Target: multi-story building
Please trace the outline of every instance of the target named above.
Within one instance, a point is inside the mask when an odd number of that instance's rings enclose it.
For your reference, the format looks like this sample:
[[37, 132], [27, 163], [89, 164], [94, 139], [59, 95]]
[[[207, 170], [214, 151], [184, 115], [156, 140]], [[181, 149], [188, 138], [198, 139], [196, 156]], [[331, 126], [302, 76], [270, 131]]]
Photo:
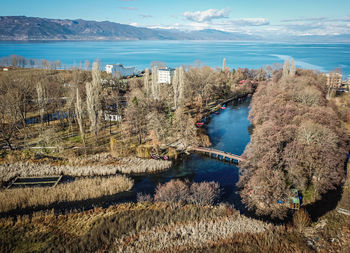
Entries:
[[174, 74], [174, 69], [168, 68], [164, 68], [162, 69], [158, 69], [158, 83], [161, 83], [170, 84], [173, 76]]
[[329, 74], [326, 74], [327, 78], [327, 86], [331, 86], [333, 88], [340, 88], [342, 85], [342, 74], [334, 72], [330, 72]]
[[113, 64], [107, 65], [106, 64], [105, 69], [107, 73], [116, 74], [120, 74], [121, 77], [125, 77], [130, 76], [136, 74], [136, 68], [134, 67], [125, 67], [121, 64], [120, 63], [116, 64]]

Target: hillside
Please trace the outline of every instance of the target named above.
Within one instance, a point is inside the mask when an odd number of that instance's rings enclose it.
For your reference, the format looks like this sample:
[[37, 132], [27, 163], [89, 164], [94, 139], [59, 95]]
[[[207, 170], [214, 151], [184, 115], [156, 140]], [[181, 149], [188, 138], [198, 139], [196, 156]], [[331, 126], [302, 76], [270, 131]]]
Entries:
[[206, 30], [186, 32], [177, 30], [153, 29], [138, 27], [106, 21], [101, 22], [93, 21], [88, 21], [79, 19], [75, 20], [63, 20], [21, 16], [2, 16], [0, 19], [0, 40], [4, 41], [15, 40], [21, 41], [22, 40], [252, 40], [257, 39], [250, 35], [235, 33], [231, 33], [215, 30]]

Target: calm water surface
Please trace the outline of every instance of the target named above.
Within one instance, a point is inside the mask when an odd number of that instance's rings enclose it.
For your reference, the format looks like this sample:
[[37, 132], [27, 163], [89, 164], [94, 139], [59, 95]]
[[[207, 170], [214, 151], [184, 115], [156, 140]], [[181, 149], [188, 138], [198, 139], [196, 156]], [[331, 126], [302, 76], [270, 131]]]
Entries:
[[212, 67], [221, 66], [223, 58], [227, 58], [227, 66], [236, 68], [239, 67], [258, 68], [265, 65], [270, 65], [274, 63], [282, 63], [287, 58], [294, 57], [297, 67], [312, 69], [328, 72], [330, 70], [338, 67], [343, 69], [344, 74], [350, 74], [350, 44], [298, 44], [276, 43], [252, 42], [212, 41], [100, 41], [98, 42], [0, 42], [0, 57], [7, 56], [14, 54], [36, 59], [60, 60], [63, 65], [72, 66], [84, 65], [84, 60], [88, 60], [93, 61], [97, 59], [101, 60], [103, 64], [121, 63], [127, 66], [136, 66], [140, 71], [149, 66], [151, 61], [164, 61], [171, 67], [176, 67], [183, 64], [187, 65], [191, 65], [198, 61], [203, 63]]
[[[241, 206], [237, 192], [236, 185], [239, 178], [239, 168], [233, 164], [221, 161], [204, 156], [193, 154], [184, 158], [177, 164], [168, 170], [163, 172], [150, 175], [146, 175], [134, 176], [135, 184], [131, 192], [126, 193], [116, 196], [116, 200], [120, 198], [127, 200], [136, 200], [136, 196], [137, 192], [149, 193], [153, 195], [156, 186], [160, 183], [164, 183], [173, 179], [187, 179], [193, 182], [214, 181], [219, 183], [223, 191], [222, 200], [233, 204], [239, 209]], [[249, 107], [250, 100], [248, 99], [241, 103], [234, 105], [229, 105], [226, 110], [221, 110], [220, 115], [213, 114], [208, 125], [208, 132], [213, 148], [239, 155], [241, 155], [250, 140], [250, 136], [248, 130], [250, 123], [248, 119]]]

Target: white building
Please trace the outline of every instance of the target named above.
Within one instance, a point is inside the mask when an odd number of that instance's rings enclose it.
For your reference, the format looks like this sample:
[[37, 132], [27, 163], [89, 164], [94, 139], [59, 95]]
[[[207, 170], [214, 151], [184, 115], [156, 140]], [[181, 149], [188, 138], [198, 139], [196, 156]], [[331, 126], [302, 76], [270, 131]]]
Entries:
[[158, 69], [158, 83], [163, 83], [170, 84], [171, 82], [171, 80], [174, 74], [174, 69], [169, 68], [166, 68], [162, 69]]
[[331, 86], [333, 88], [340, 88], [342, 85], [342, 74], [334, 72], [330, 72], [332, 73], [327, 74], [329, 73], [326, 74], [327, 78], [327, 86]]
[[117, 122], [121, 120], [122, 118], [121, 116], [115, 113], [105, 113], [105, 120], [108, 121]]
[[136, 68], [134, 67], [125, 67], [121, 64], [117, 63], [119, 64], [113, 64], [107, 65], [106, 64], [105, 69], [107, 73], [111, 73], [112, 75], [118, 73], [121, 75], [119, 76], [125, 77], [130, 76], [136, 74]]

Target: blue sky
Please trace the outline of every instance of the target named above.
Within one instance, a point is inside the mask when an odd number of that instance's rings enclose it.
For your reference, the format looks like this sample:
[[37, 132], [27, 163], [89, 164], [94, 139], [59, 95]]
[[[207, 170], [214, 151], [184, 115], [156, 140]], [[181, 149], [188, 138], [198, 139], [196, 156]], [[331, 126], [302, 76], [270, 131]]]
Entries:
[[157, 0], [64, 0], [57, 1], [40, 0], [1, 0], [0, 16], [21, 15], [65, 19], [81, 19], [102, 21], [106, 20], [115, 22], [143, 27], [187, 30], [214, 29], [233, 32], [241, 32], [251, 34], [265, 34], [270, 33], [274, 35], [282, 34], [291, 35], [327, 35], [350, 34], [350, 0], [219, 0], [177, 0], [173, 1]]

